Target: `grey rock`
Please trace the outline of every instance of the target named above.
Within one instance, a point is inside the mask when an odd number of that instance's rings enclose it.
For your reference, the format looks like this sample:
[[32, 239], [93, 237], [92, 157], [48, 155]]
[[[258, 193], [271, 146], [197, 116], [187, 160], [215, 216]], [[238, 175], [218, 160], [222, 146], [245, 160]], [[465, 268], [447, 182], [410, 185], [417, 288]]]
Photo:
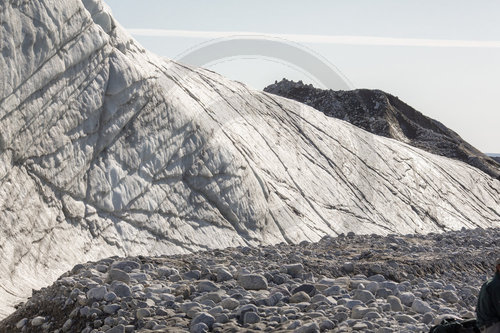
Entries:
[[399, 314], [395, 316], [395, 318], [398, 322], [403, 323], [416, 323], [417, 321], [412, 317], [408, 315], [404, 314]]
[[371, 311], [373, 311], [372, 309], [362, 306], [358, 305], [358, 306], [353, 307], [351, 313], [351, 318], [354, 319], [362, 319], [365, 315]]
[[39, 316], [36, 317], [31, 320], [31, 324], [33, 327], [37, 327], [42, 325], [45, 321], [45, 317]]
[[204, 333], [209, 332], [209, 328], [205, 323], [201, 322], [194, 325], [191, 325], [190, 329], [190, 333]]
[[265, 277], [259, 274], [244, 274], [246, 275], [241, 275], [238, 280], [240, 286], [247, 290], [260, 290], [267, 289], [268, 287], [267, 281]]
[[233, 275], [227, 270], [223, 268], [219, 268], [216, 270], [217, 282], [221, 282], [228, 281], [232, 279], [233, 279]]
[[367, 303], [370, 301], [376, 300], [373, 294], [370, 291], [366, 290], [356, 290], [354, 294], [353, 299], [358, 300], [366, 304]]
[[195, 316], [191, 322], [191, 326], [193, 326], [199, 323], [204, 323], [210, 330], [215, 322], [215, 318], [211, 315], [205, 312], [202, 312]]
[[90, 289], [87, 293], [87, 298], [89, 299], [93, 299], [98, 301], [104, 299], [104, 297], [107, 292], [107, 288], [104, 286], [100, 286]]
[[125, 326], [121, 324], [118, 325], [105, 331], [107, 333], [125, 333]]
[[200, 297], [200, 301], [203, 302], [207, 300], [210, 300], [217, 304], [218, 303], [222, 301], [220, 294], [216, 292], [209, 292]]
[[335, 323], [328, 319], [324, 319], [319, 325], [319, 330], [321, 331], [325, 331], [334, 329], [336, 327]]
[[140, 264], [138, 262], [127, 260], [122, 260], [124, 261], [119, 261], [115, 262], [112, 264], [112, 268], [116, 268], [122, 270], [126, 272], [129, 272], [135, 269], [136, 269], [140, 268]]
[[422, 318], [422, 322], [425, 324], [431, 324], [433, 321], [435, 317], [433, 314], [434, 313], [428, 312], [430, 313], [425, 313]]
[[415, 296], [413, 293], [409, 292], [403, 292], [399, 294], [398, 297], [401, 301], [401, 303], [407, 306], [411, 306], [414, 300], [415, 300]]
[[71, 327], [73, 324], [73, 320], [71, 319], [67, 319], [64, 323], [62, 327], [63, 332], [68, 332], [71, 328]]
[[335, 285], [323, 290], [322, 294], [323, 293], [326, 296], [335, 296], [340, 295], [341, 291], [341, 287], [337, 285]]
[[188, 280], [199, 280], [201, 277], [201, 271], [197, 270], [192, 270], [183, 274], [183, 277]]
[[122, 270], [117, 268], [112, 268], [114, 269], [109, 270], [108, 274], [107, 279], [109, 282], [116, 281], [121, 281], [127, 284], [130, 282], [130, 278], [129, 274]]
[[249, 311], [244, 314], [243, 321], [244, 324], [254, 324], [260, 322], [261, 318], [260, 317], [256, 312]]
[[191, 308], [198, 307], [200, 306], [200, 304], [196, 302], [185, 302], [180, 305], [180, 310], [183, 312], [187, 313]]
[[300, 320], [296, 320], [294, 321], [290, 324], [288, 325], [287, 330], [294, 330], [298, 328], [302, 325], [302, 322]]
[[211, 281], [207, 280], [202, 280], [198, 283], [197, 288], [198, 292], [212, 292], [216, 291], [220, 289], [216, 284]]
[[378, 298], [382, 298], [387, 299], [387, 297], [393, 294], [392, 291], [386, 288], [381, 288], [376, 291], [376, 297]]
[[254, 305], [252, 304], [248, 304], [242, 306], [238, 309], [237, 314], [240, 318], [242, 321], [246, 312], [258, 312], [258, 308]]
[[355, 307], [355, 306], [362, 305], [364, 306], [365, 305], [362, 301], [358, 300], [348, 300], [345, 305], [347, 308], [351, 309]]
[[300, 275], [298, 274], [301, 274], [303, 270], [303, 265], [300, 263], [293, 263], [295, 264], [285, 265], [285, 268], [287, 272], [287, 274], [291, 275], [292, 277], [296, 277]]
[[387, 302], [390, 304], [392, 311], [398, 312], [403, 311], [403, 307], [401, 301], [398, 297], [392, 295], [387, 297]]
[[28, 322], [28, 318], [24, 318], [20, 320], [16, 323], [16, 328], [20, 329], [24, 327], [27, 323]]
[[317, 323], [314, 322], [306, 325], [304, 325], [298, 328], [293, 332], [297, 333], [318, 333], [320, 332], [320, 328]]
[[355, 331], [363, 331], [363, 332], [367, 330], [368, 328], [368, 327], [367, 323], [361, 322], [357, 322], [352, 326], [352, 330]]
[[131, 296], [132, 292], [131, 293], [130, 287], [125, 284], [121, 283], [115, 285], [111, 288], [113, 288], [113, 292], [119, 297], [127, 297]]
[[220, 323], [223, 324], [229, 322], [229, 318], [227, 314], [223, 313], [215, 316], [215, 319], [216, 323]]
[[444, 291], [438, 295], [448, 303], [452, 303], [451, 304], [459, 302], [460, 299], [458, 297], [454, 291], [449, 290], [445, 291]]
[[121, 306], [117, 304], [108, 304], [103, 307], [103, 312], [108, 313], [106, 314], [111, 314], [111, 315], [116, 313], [120, 308], [121, 310]]
[[311, 299], [310, 296], [305, 292], [303, 290], [292, 295], [289, 300], [291, 304], [292, 303], [297, 303], [306, 302], [310, 302]]
[[104, 295], [104, 300], [108, 302], [110, 302], [114, 301], [117, 297], [117, 295], [113, 292], [109, 292]]
[[428, 312], [432, 312], [433, 311], [432, 309], [427, 302], [423, 301], [419, 299], [415, 299], [412, 304], [411, 308], [417, 313], [422, 314], [424, 314]]
[[274, 293], [267, 298], [266, 303], [269, 306], [274, 306], [279, 303], [278, 302], [282, 300], [284, 296], [281, 292], [278, 292]]
[[220, 304], [224, 309], [227, 309], [232, 310], [236, 308], [240, 305], [240, 302], [237, 300], [233, 298], [225, 298], [227, 299], [223, 299]]
[[139, 319], [143, 319], [151, 316], [151, 311], [149, 309], [145, 308], [140, 308], [136, 310], [136, 318]]
[[311, 297], [315, 295], [317, 291], [315, 286], [311, 284], [303, 284], [292, 290], [292, 294], [294, 294], [298, 292], [303, 291], [309, 295]]

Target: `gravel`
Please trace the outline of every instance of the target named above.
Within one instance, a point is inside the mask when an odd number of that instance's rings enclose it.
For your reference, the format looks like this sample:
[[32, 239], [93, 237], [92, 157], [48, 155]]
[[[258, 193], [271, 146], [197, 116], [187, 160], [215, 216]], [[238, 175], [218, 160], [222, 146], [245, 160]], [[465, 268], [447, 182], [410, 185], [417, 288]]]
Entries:
[[474, 310], [480, 286], [492, 273], [494, 260], [500, 255], [495, 245], [500, 233], [499, 229], [451, 231], [445, 234], [380, 236], [351, 234], [324, 238], [316, 243], [303, 242], [297, 245], [281, 244], [263, 247], [242, 247], [172, 256], [120, 258], [114, 257], [78, 265], [60, 277], [52, 286], [33, 292], [33, 296], [26, 302], [18, 305], [17, 311], [0, 323], [0, 332], [79, 332], [90, 333], [113, 332], [235, 332], [239, 331], [354, 332], [424, 332], [446, 317], [474, 318]]

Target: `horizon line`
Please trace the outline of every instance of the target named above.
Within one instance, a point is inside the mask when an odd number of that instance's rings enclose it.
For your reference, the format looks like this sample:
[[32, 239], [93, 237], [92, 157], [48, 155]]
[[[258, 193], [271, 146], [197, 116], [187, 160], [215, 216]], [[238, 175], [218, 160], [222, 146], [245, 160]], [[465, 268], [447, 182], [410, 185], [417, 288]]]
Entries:
[[334, 35], [294, 34], [283, 34], [254, 32], [232, 31], [214, 31], [180, 30], [158, 29], [141, 29], [137, 28], [129, 29], [125, 30], [135, 36], [160, 37], [174, 37], [193, 38], [212, 39], [234, 37], [264, 37], [277, 38], [304, 43], [330, 44], [347, 45], [382, 46], [398, 46], [421, 47], [460, 48], [500, 48], [500, 41], [455, 40], [451, 39], [433, 39], [411, 38], [382, 37], [368, 36]]

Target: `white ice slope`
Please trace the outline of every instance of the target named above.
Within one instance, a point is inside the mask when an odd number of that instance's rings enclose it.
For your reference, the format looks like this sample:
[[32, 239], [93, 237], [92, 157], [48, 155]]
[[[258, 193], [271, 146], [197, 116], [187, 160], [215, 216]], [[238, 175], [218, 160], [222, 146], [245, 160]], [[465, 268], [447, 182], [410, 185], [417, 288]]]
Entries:
[[6, 0], [0, 2], [0, 173], [0, 316], [4, 316], [33, 289], [46, 285], [74, 264], [113, 255], [157, 254], [186, 252], [209, 248], [288, 241], [319, 240], [323, 235], [354, 231], [358, 233], [420, 233], [467, 227], [497, 226], [500, 221], [500, 182], [465, 164], [430, 154], [390, 139], [378, 137], [295, 102], [253, 90], [207, 70], [190, 68], [150, 54], [123, 32], [99, 0]]

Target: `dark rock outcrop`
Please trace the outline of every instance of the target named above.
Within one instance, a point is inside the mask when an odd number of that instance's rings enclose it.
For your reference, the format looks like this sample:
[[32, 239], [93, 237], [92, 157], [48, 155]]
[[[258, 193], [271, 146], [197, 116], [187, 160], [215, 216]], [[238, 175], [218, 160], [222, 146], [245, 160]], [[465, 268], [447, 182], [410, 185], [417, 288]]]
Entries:
[[495, 178], [500, 179], [500, 158], [492, 158], [484, 154], [464, 140], [456, 133], [441, 123], [424, 115], [402, 101], [397, 97], [379, 90], [359, 89], [351, 91], [336, 91], [319, 89], [303, 83], [284, 79], [268, 86], [263, 91], [295, 100], [305, 104], [311, 106], [329, 116], [341, 119], [372, 133], [401, 141], [435, 154], [459, 160], [475, 167]]

